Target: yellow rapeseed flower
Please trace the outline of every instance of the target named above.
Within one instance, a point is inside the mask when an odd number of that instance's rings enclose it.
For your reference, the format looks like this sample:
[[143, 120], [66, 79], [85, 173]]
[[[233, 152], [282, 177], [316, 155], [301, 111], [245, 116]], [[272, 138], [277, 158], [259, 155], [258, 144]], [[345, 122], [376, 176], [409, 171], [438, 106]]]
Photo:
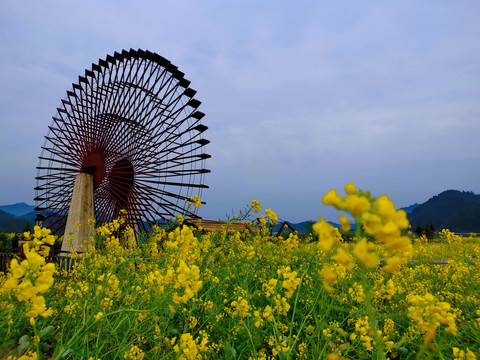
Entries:
[[129, 360], [143, 360], [145, 357], [145, 353], [136, 345], [131, 345], [130, 350], [124, 354], [124, 359]]
[[337, 280], [337, 276], [335, 272], [331, 266], [327, 264], [324, 264], [321, 271], [320, 270], [320, 275], [323, 279], [323, 285], [326, 290], [330, 292], [334, 290], [331, 286], [331, 284], [335, 283]]
[[278, 221], [278, 217], [276, 213], [270, 209], [265, 209], [265, 213], [272, 223], [276, 223]]
[[347, 217], [340, 214], [338, 214], [338, 216], [341, 226], [342, 231], [348, 232], [349, 230], [350, 232], [351, 227], [350, 223]]
[[327, 206], [331, 205], [338, 209], [339, 210], [344, 210], [346, 206], [344, 198], [338, 196], [336, 189], [332, 189], [326, 193], [322, 199], [322, 203]]
[[393, 257], [387, 259], [386, 264], [382, 269], [387, 273], [394, 273], [399, 265], [402, 263], [402, 258], [397, 256], [393, 256]]
[[345, 192], [349, 195], [356, 193], [356, 188], [354, 184], [352, 183], [348, 183], [345, 187]]
[[340, 265], [349, 270], [353, 268], [354, 264], [353, 257], [346, 251], [342, 247], [338, 247], [336, 255], [332, 256], [332, 259], [338, 263]]
[[345, 201], [349, 212], [354, 218], [358, 218], [361, 214], [369, 209], [371, 205], [369, 199], [363, 196], [360, 196], [356, 194], [351, 194], [349, 195], [348, 195]]
[[[253, 199], [251, 203], [252, 211], [255, 213], [257, 213], [261, 211], [261, 207], [259, 201], [254, 199], [254, 201]], [[248, 202], [247, 204], [247, 208], [249, 206]]]
[[369, 268], [374, 268], [380, 264], [380, 259], [377, 253], [372, 251], [374, 247], [373, 244], [369, 243], [366, 238], [361, 239], [355, 246], [353, 252], [358, 261], [364, 265]]
[[47, 309], [45, 302], [45, 300], [43, 296], [34, 296], [30, 301], [30, 309], [26, 314], [27, 317], [31, 317], [34, 318], [38, 316], [47, 317], [51, 316], [53, 314], [53, 310], [51, 309]]
[[329, 251], [340, 242], [341, 236], [337, 229], [329, 223], [325, 221], [323, 217], [319, 217], [319, 222], [315, 223], [312, 227], [314, 231], [318, 236], [318, 245], [325, 251]]

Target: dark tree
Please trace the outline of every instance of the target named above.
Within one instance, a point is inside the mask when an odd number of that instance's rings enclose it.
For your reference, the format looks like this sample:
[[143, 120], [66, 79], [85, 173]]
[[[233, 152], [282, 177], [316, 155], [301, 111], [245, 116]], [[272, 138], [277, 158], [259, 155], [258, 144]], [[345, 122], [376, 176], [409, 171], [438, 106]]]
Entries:
[[418, 224], [415, 228], [414, 233], [415, 231], [415, 234], [419, 237], [423, 235], [424, 234], [424, 230], [422, 226], [420, 225], [422, 224]]
[[26, 221], [25, 226], [23, 230], [25, 232], [31, 232], [32, 230], [32, 229], [31, 225], [29, 221]]
[[434, 236], [435, 230], [435, 228], [433, 224], [426, 224], [425, 227], [425, 237], [426, 235], [427, 239], [432, 240]]

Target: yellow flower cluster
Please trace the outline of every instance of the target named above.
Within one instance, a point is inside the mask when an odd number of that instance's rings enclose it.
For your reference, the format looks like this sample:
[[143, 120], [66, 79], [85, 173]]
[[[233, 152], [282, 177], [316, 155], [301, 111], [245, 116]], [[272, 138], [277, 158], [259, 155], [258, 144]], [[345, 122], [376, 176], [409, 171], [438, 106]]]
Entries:
[[232, 314], [233, 317], [237, 316], [244, 317], [250, 316], [249, 310], [250, 312], [251, 307], [246, 299], [245, 299], [240, 296], [238, 299], [231, 302], [231, 306], [233, 311]]
[[291, 250], [298, 248], [300, 244], [299, 240], [300, 240], [297, 234], [298, 233], [290, 233], [287, 239], [285, 239], [283, 243], [286, 249]]
[[180, 354], [177, 360], [191, 360], [202, 359], [202, 353], [208, 352], [208, 334], [204, 331], [200, 331], [202, 339], [200, 341], [200, 336], [195, 338], [189, 333], [182, 334], [180, 338], [179, 344], [174, 345], [174, 349], [175, 353]]
[[262, 315], [262, 317], [266, 320], [270, 322], [273, 322], [274, 320], [273, 313], [273, 309], [271, 306], [267, 305], [264, 309]]
[[189, 205], [192, 205], [192, 202], [194, 206], [197, 210], [201, 205], [201, 198], [197, 195], [193, 196], [195, 197], [190, 197], [189, 200], [190, 200], [189, 202], [187, 198], [186, 200], [185, 198], [185, 202], [187, 202], [187, 200]]
[[365, 300], [365, 296], [364, 289], [362, 285], [356, 282], [351, 286], [353, 287], [349, 288], [348, 292], [352, 299], [359, 303], [363, 303]]
[[267, 219], [266, 219], [264, 214], [261, 214], [260, 218], [258, 218], [258, 220], [260, 227], [262, 230], [262, 234], [266, 234], [265, 227], [267, 223]]
[[191, 262], [195, 260], [200, 256], [199, 250], [199, 243], [196, 237], [195, 237], [191, 228], [185, 225], [176, 228], [168, 234], [168, 241], [165, 242], [164, 246], [166, 250], [173, 250], [173, 255], [181, 259], [186, 261]]
[[274, 300], [275, 304], [274, 309], [277, 313], [286, 316], [291, 307], [286, 298], [281, 296], [277, 294], [277, 295], [274, 296]]
[[132, 345], [130, 348], [130, 350], [124, 354], [124, 359], [129, 360], [143, 360], [145, 357], [145, 353], [136, 345]]
[[300, 278], [298, 277], [297, 276], [297, 272], [291, 270], [290, 266], [286, 266], [288, 267], [284, 267], [277, 270], [277, 274], [279, 278], [283, 277], [284, 280], [282, 282], [282, 288], [286, 289], [285, 296], [287, 298], [291, 298], [296, 290], [300, 282]]
[[452, 350], [453, 350], [454, 360], [476, 360], [477, 358], [475, 354], [471, 350], [467, 348], [465, 353], [465, 351], [463, 350], [461, 350], [457, 347], [453, 347]]
[[389, 340], [397, 334], [395, 330], [395, 323], [392, 319], [386, 318], [385, 320], [383, 334], [382, 340], [387, 350], [390, 350], [393, 346], [395, 344], [393, 340]]
[[330, 292], [334, 290], [334, 288], [330, 285], [336, 283], [337, 279], [337, 275], [332, 266], [332, 265], [328, 264], [324, 264], [320, 272], [319, 273], [323, 280], [323, 285], [326, 290]]
[[265, 209], [265, 213], [272, 223], [274, 223], [278, 222], [278, 217], [276, 213], [273, 210], [269, 209]]
[[177, 214], [172, 220], [174, 221], [172, 222], [176, 222], [181, 225], [182, 224], [183, 224], [185, 220], [183, 216], [181, 214]]
[[[18, 301], [28, 303], [28, 310], [25, 315], [30, 318], [34, 318], [38, 316], [47, 317], [53, 314], [53, 309], [47, 309], [44, 298], [41, 294], [46, 293], [53, 284], [54, 280], [53, 275], [55, 271], [55, 265], [52, 263], [46, 263], [44, 256], [48, 255], [49, 249], [49, 245], [53, 245], [55, 240], [48, 229], [42, 229], [36, 225], [34, 232], [31, 246], [24, 244], [24, 252], [26, 259], [19, 263], [17, 259], [12, 259], [7, 279], [2, 286], [2, 291], [13, 291]], [[30, 233], [24, 233], [27, 239], [30, 237]]]
[[[251, 202], [251, 210], [255, 213], [259, 213], [261, 211], [261, 207], [259, 201], [255, 199]], [[250, 207], [250, 205], [248, 202], [246, 205], [247, 208]]]
[[176, 276], [174, 288], [177, 289], [184, 288], [184, 293], [180, 297], [176, 291], [173, 295], [173, 301], [177, 304], [182, 303], [186, 303], [195, 296], [195, 295], [202, 286], [202, 281], [198, 279], [200, 279], [200, 271], [197, 265], [193, 265], [189, 266], [182, 259], [176, 271]]
[[17, 358], [16, 356], [9, 356], [8, 355], [7, 360], [38, 360], [38, 356], [36, 352], [33, 352], [29, 351], [28, 353]]
[[378, 255], [374, 250], [374, 246], [372, 243], [368, 242], [366, 238], [362, 238], [355, 246], [353, 250], [353, 253], [358, 261], [363, 264], [368, 268], [373, 268], [379, 265], [380, 259]]
[[450, 244], [454, 244], [461, 245], [463, 241], [463, 237], [455, 234], [456, 233], [452, 232], [448, 229], [442, 229], [438, 234], [440, 238], [445, 240], [446, 242]]
[[325, 221], [323, 217], [319, 217], [319, 222], [313, 224], [313, 228], [314, 232], [318, 235], [318, 244], [321, 249], [326, 252], [330, 250], [336, 246], [341, 240], [341, 235], [337, 228], [333, 227], [332, 225]]
[[[402, 231], [410, 226], [405, 211], [395, 209], [393, 202], [385, 195], [375, 198], [370, 196], [370, 192], [357, 191], [355, 185], [350, 183], [345, 186], [346, 196], [339, 196], [335, 189], [330, 190], [322, 199], [323, 204], [332, 206], [351, 215], [367, 234], [371, 235], [391, 253], [400, 254], [389, 257], [383, 270], [392, 274], [411, 252], [412, 247], [410, 238], [402, 235]], [[370, 269], [379, 265], [380, 261], [379, 255], [375, 252], [373, 244], [369, 243], [366, 238], [361, 238], [355, 246], [353, 253], [358, 261]], [[323, 250], [328, 251], [337, 245], [339, 239], [332, 226], [320, 218], [320, 222], [314, 225], [314, 229], [319, 237], [319, 244]], [[346, 216], [339, 216], [343, 231], [348, 231], [351, 226]], [[341, 264], [351, 266], [344, 253], [339, 253], [335, 260]]]
[[272, 349], [272, 353], [275, 357], [279, 355], [280, 354], [286, 354], [290, 349], [290, 348], [285, 340], [283, 340], [273, 348]]
[[449, 333], [456, 334], [457, 332], [457, 327], [455, 322], [456, 316], [454, 313], [450, 312], [451, 308], [449, 303], [437, 301], [433, 295], [427, 292], [424, 296], [416, 295], [407, 296], [408, 301], [413, 305], [408, 308], [408, 315], [425, 335], [425, 344], [430, 344], [435, 337], [437, 329], [442, 323], [449, 326], [444, 330]]
[[[372, 343], [375, 344], [373, 337], [373, 332], [369, 324], [368, 316], [358, 319], [355, 323], [355, 330], [360, 336], [360, 340], [367, 351], [371, 351], [373, 348]], [[350, 336], [351, 340], [355, 340], [357, 336], [355, 333]]]
[[96, 228], [96, 232], [98, 236], [105, 236], [103, 237], [111, 236], [119, 231], [121, 224], [122, 226], [125, 222], [125, 218], [122, 216], [117, 219], [114, 219], [112, 222], [106, 223], [100, 227]]
[[374, 295], [379, 299], [382, 299], [391, 300], [392, 298], [395, 294], [395, 285], [392, 279], [389, 279], [386, 284], [382, 284], [382, 285], [379, 289], [375, 289]]
[[51, 230], [46, 228], [39, 227], [35, 225], [33, 234], [30, 234], [30, 232], [24, 232], [24, 239], [30, 242], [28, 244], [24, 244], [24, 250], [27, 246], [35, 251], [41, 255], [45, 257], [49, 255], [50, 246], [53, 246], [55, 242], [55, 237], [51, 234]]
[[354, 260], [353, 258], [344, 248], [339, 246], [338, 248], [337, 246], [337, 251], [336, 255], [332, 256], [332, 259], [338, 263], [341, 266], [347, 270], [351, 270], [354, 266]]
[[165, 290], [165, 286], [172, 282], [175, 278], [175, 272], [172, 268], [168, 268], [164, 277], [158, 269], [153, 269], [145, 275], [144, 280], [145, 282], [153, 292], [156, 295], [160, 295], [164, 294]]
[[[112, 298], [120, 294], [119, 285], [119, 281], [115, 274], [109, 273], [100, 275], [97, 279], [99, 282], [103, 284], [104, 285], [98, 285], [97, 288], [97, 293], [98, 293], [103, 290], [108, 297]], [[88, 285], [87, 288], [88, 290]]]
[[265, 320], [268, 322], [274, 322], [274, 310], [270, 305], [266, 305], [263, 311], [259, 310], [254, 310], [253, 315], [255, 319], [254, 324], [257, 328], [263, 325]]

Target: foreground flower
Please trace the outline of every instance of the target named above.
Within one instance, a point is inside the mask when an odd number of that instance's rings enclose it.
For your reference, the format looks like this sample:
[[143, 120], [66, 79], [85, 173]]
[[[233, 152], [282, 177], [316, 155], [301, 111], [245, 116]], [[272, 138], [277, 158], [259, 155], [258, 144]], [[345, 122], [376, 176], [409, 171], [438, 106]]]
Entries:
[[276, 213], [270, 209], [265, 209], [265, 213], [272, 223], [274, 223], [278, 222], [278, 217]]
[[341, 236], [337, 228], [336, 228], [329, 223], [325, 221], [323, 217], [319, 217], [319, 222], [313, 224], [313, 228], [314, 232], [318, 235], [318, 244], [323, 251], [328, 251], [335, 247], [341, 240]]
[[[51, 245], [55, 239], [50, 235], [50, 230], [42, 229], [36, 225], [31, 246], [26, 244], [24, 246], [24, 251], [26, 259], [19, 263], [17, 259], [12, 259], [7, 279], [3, 284], [1, 288], [2, 291], [12, 291], [15, 295], [18, 301], [27, 303], [27, 311], [25, 317], [34, 318], [38, 316], [47, 317], [52, 315], [53, 310], [46, 307], [44, 296], [39, 295], [45, 293], [50, 289], [54, 282], [53, 275], [55, 271], [55, 265], [52, 263], [46, 263], [44, 255], [49, 253], [49, 247], [45, 245]], [[31, 235], [26, 233], [27, 238]]]
[[195, 295], [202, 286], [202, 281], [200, 281], [200, 271], [198, 266], [194, 265], [188, 266], [182, 259], [176, 271], [176, 276], [174, 288], [177, 289], [182, 289], [183, 287], [184, 292], [181, 297], [176, 291], [173, 295], [173, 301], [177, 304], [182, 303], [186, 303], [195, 296]]
[[455, 334], [457, 333], [456, 316], [451, 310], [451, 305], [445, 302], [439, 302], [431, 293], [427, 293], [423, 296], [419, 295], [413, 295], [408, 297], [408, 301], [413, 305], [408, 308], [408, 316], [412, 319], [414, 324], [420, 328], [421, 332], [425, 334], [424, 345], [428, 345], [432, 342], [436, 335], [437, 330], [442, 323], [448, 325], [444, 332]]
[[[402, 231], [410, 227], [405, 210], [396, 210], [393, 203], [385, 194], [377, 198], [371, 197], [369, 192], [365, 192], [356, 188], [354, 184], [350, 183], [345, 186], [346, 196], [339, 196], [334, 188], [326, 193], [322, 200], [324, 204], [333, 206], [351, 215], [357, 221], [357, 236], [358, 242], [355, 246], [353, 252], [358, 262], [369, 268], [373, 268], [379, 265], [380, 261], [379, 255], [375, 253], [373, 245], [365, 238], [361, 236], [360, 228], [367, 234], [372, 236], [378, 243], [382, 244], [391, 255], [383, 269], [386, 273], [393, 273], [404, 260], [411, 254], [412, 246], [410, 238], [402, 235]], [[327, 252], [335, 247], [337, 243], [332, 235], [332, 231], [322, 218], [320, 222], [314, 225], [314, 230], [319, 236], [319, 246]], [[350, 224], [346, 216], [339, 215], [340, 223], [343, 231], [350, 231]], [[336, 259], [340, 264], [346, 256], [342, 254], [337, 254]]]

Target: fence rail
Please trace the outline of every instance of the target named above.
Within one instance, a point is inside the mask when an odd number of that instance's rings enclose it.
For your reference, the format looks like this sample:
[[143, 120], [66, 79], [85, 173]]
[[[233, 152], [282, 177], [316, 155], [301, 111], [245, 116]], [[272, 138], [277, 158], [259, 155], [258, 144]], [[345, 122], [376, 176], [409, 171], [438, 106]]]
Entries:
[[[45, 259], [47, 263], [51, 262], [56, 264], [58, 269], [71, 270], [75, 264], [76, 260], [69, 256], [69, 252], [61, 251], [53, 251], [51, 255], [47, 256]], [[15, 253], [10, 249], [0, 249], [0, 272], [7, 272], [8, 267], [12, 259], [17, 258], [21, 261], [24, 257], [19, 253]]]

